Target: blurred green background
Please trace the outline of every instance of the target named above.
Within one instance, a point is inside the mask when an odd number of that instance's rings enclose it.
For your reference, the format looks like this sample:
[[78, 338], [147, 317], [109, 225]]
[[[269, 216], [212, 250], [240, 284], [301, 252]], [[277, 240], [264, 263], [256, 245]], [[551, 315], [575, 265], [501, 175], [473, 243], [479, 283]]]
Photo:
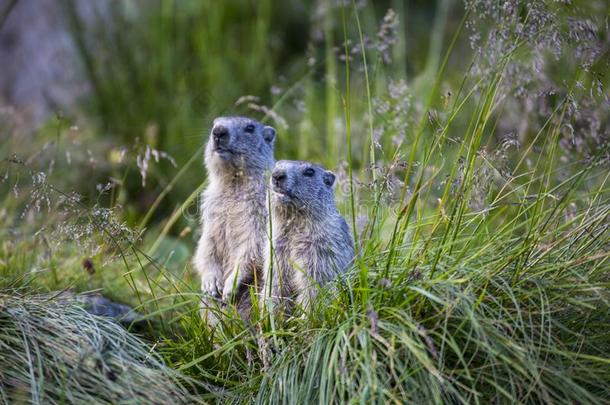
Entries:
[[[41, 87], [79, 88], [68, 102], [33, 98], [32, 102], [50, 106], [27, 135], [23, 135], [18, 124], [3, 127], [3, 156], [35, 151], [47, 142], [56, 140], [68, 151], [74, 139], [95, 143], [82, 150], [73, 150], [72, 160], [97, 161], [96, 171], [73, 172], [63, 156], [54, 162], [56, 170], [69, 169], [61, 181], [90, 198], [113, 199], [133, 210], [129, 220], [132, 226], [186, 163], [192, 161], [152, 218], [163, 218], [206, 178], [200, 160], [190, 161], [207, 139], [210, 124], [215, 116], [241, 114], [264, 120], [278, 128], [277, 157], [315, 160], [336, 170], [346, 158], [344, 45], [347, 39], [351, 62], [351, 102], [354, 131], [354, 169], [362, 168], [367, 158], [367, 96], [358, 32], [351, 3], [332, 1], [209, 1], [181, 0], [127, 1], [90, 3], [73, 0], [42, 3], [42, 10], [29, 10], [31, 1], [4, 1], [3, 37], [22, 35], [27, 29], [17, 23], [30, 22], [25, 11], [47, 15], [63, 36], [66, 49], [45, 49], [44, 37], [39, 39], [39, 53], [49, 52], [57, 70], [70, 70], [70, 76], [61, 84], [51, 78], [36, 84]], [[406, 79], [422, 94], [431, 84], [445, 45], [463, 14], [463, 3], [444, 0], [436, 2], [418, 1], [394, 1], [356, 2], [367, 53], [372, 92], [381, 94], [390, 80]], [[176, 168], [167, 160], [151, 163], [144, 188], [134, 157], [148, 146], [170, 155], [176, 161]], [[106, 184], [110, 176], [125, 185], [117, 196], [109, 192], [100, 197], [98, 184]], [[384, 51], [381, 26], [388, 9], [395, 11]], [[16, 102], [15, 116], [31, 107], [26, 102]], [[460, 41], [458, 54], [469, 52], [466, 40]], [[454, 56], [450, 66], [463, 66], [466, 60]], [[6, 58], [24, 51], [18, 40], [13, 54], [5, 54]], [[131, 160], [124, 158], [125, 151], [132, 153]], [[12, 102], [8, 91], [7, 104]]]
[[[195, 239], [198, 218], [195, 192], [205, 181], [202, 151], [213, 118], [220, 115], [249, 115], [278, 128], [276, 158], [314, 160], [337, 172], [339, 204], [347, 215], [347, 171], [352, 169], [359, 189], [356, 216], [370, 216], [370, 191], [384, 181], [391, 201], [400, 192], [409, 151], [420, 131], [426, 148], [446, 125], [442, 148], [431, 174], [448, 161], [448, 168], [438, 176], [441, 186], [430, 193], [430, 201], [437, 201], [443, 179], [461, 161], [459, 146], [484, 96], [484, 88], [498, 80], [492, 69], [501, 65], [496, 58], [508, 55], [505, 38], [526, 30], [525, 45], [513, 53], [501, 85], [501, 102], [494, 109], [483, 141], [494, 153], [500, 171], [513, 158], [502, 148], [532, 140], [553, 109], [557, 107], [581, 65], [563, 48], [553, 60], [553, 35], [566, 36], [560, 46], [601, 46], [576, 92], [591, 95], [596, 82], [607, 83], [607, 4], [603, 1], [537, 3], [543, 13], [531, 13], [529, 3], [476, 1], [469, 16], [462, 1], [232, 0], [223, 2], [199, 0], [102, 1], [66, 0], [59, 1], [3, 0], [0, 4], [0, 100], [1, 157], [26, 163], [26, 172], [8, 165], [0, 188], [6, 196], [2, 218], [7, 226], [22, 230], [25, 222], [38, 230], [34, 215], [26, 216], [33, 199], [19, 190], [32, 184], [27, 173], [44, 173], [48, 181], [64, 193], [77, 192], [85, 206], [112, 208], [129, 227], [140, 229], [154, 227], [161, 233], [185, 240], [179, 249], [184, 264]], [[572, 135], [565, 129], [565, 161], [577, 160], [606, 144], [607, 134], [607, 106], [597, 101], [569, 116]], [[416, 147], [415, 168], [427, 149]], [[582, 27], [567, 26], [576, 17], [583, 17]], [[480, 180], [480, 189], [487, 192], [488, 177]], [[161, 246], [154, 247], [171, 252], [177, 245]], [[348, 151], [348, 132], [351, 137], [351, 167]], [[608, 96], [603, 92], [590, 97], [597, 100]], [[458, 99], [460, 112], [453, 115]], [[345, 111], [350, 113], [348, 129]]]

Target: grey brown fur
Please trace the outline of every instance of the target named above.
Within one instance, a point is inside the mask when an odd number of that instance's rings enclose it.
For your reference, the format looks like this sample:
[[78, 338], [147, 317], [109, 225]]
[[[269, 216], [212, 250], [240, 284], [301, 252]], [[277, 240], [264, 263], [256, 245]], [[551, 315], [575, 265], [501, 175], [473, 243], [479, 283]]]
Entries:
[[[251, 119], [242, 117], [221, 117], [216, 119], [205, 151], [205, 162], [208, 173], [209, 184], [202, 195], [201, 216], [202, 232], [193, 261], [195, 267], [201, 277], [201, 285], [204, 296], [209, 298], [202, 302], [202, 311], [211, 302], [210, 297], [229, 302], [234, 298], [239, 300], [247, 286], [259, 279], [264, 259], [264, 250], [267, 239], [266, 235], [267, 215], [266, 199], [267, 189], [266, 173], [273, 167], [274, 161], [273, 153], [276, 130]], [[215, 319], [208, 314], [209, 321]]]
[[353, 240], [346, 222], [337, 209], [335, 203], [333, 186], [335, 178], [334, 174], [317, 165], [308, 162], [294, 161], [278, 161], [274, 167], [271, 180], [271, 230], [273, 241], [273, 255], [271, 246], [267, 246], [264, 270], [263, 303], [290, 312], [295, 306], [308, 307], [318, 288], [326, 282], [346, 271], [354, 257]]

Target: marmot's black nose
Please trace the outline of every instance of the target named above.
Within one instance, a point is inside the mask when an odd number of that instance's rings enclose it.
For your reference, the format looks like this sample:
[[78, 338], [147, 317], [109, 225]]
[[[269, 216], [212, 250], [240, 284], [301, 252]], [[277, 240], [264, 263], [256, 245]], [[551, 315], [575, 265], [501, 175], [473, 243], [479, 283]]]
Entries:
[[287, 177], [285, 172], [281, 171], [275, 171], [274, 173], [273, 171], [272, 177], [274, 185], [279, 186], [286, 178]]
[[228, 134], [228, 129], [222, 125], [218, 125], [213, 128], [212, 133], [215, 139], [218, 140], [223, 139], [221, 138], [226, 138]]

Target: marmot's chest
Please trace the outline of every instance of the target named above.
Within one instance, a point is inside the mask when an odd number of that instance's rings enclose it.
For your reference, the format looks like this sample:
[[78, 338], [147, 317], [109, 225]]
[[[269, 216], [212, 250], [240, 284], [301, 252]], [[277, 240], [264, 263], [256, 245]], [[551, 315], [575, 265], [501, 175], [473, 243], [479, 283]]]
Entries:
[[212, 221], [228, 228], [246, 225], [250, 223], [255, 224], [266, 223], [267, 215], [264, 201], [260, 201], [260, 198], [243, 196], [233, 198], [211, 198], [205, 201], [204, 205], [205, 215], [208, 221]]
[[233, 266], [234, 257], [252, 256], [262, 255], [262, 248], [264, 244], [265, 227], [267, 219], [266, 212], [263, 205], [253, 201], [229, 199], [210, 199], [205, 201], [204, 212], [204, 218], [209, 224], [208, 229], [214, 229], [211, 233], [213, 242], [223, 262], [228, 266]]
[[315, 264], [320, 264], [334, 254], [327, 243], [319, 238], [305, 238], [297, 240], [290, 240], [286, 238], [277, 238], [274, 247], [276, 255], [281, 258], [282, 262], [286, 263], [290, 265], [291, 263], [296, 265], [309, 267]]

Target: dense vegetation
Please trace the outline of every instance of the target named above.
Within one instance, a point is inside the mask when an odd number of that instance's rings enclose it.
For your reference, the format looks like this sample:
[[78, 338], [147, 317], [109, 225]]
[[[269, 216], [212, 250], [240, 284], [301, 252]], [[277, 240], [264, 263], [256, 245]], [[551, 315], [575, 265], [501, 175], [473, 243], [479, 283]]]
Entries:
[[[265, 0], [254, 2], [159, 1], [135, 13], [126, 1], [111, 7], [112, 24], [84, 26], [70, 0], [65, 9], [92, 91], [77, 110], [59, 114], [34, 134], [23, 134], [7, 115], [2, 121], [0, 239], [0, 399], [32, 402], [172, 398], [178, 401], [290, 403], [323, 402], [506, 403], [521, 402], [610, 403], [610, 230], [610, 144], [608, 84], [609, 59], [608, 6], [605, 1], [535, 2], [476, 0], [458, 3], [442, 0], [433, 5], [400, 2], [322, 1], [309, 5]], [[244, 113], [278, 128], [277, 158], [314, 160], [334, 170], [338, 177], [337, 200], [354, 233], [358, 256], [348, 279], [335, 282], [307, 315], [280, 323], [260, 318], [247, 328], [235, 314], [227, 314], [222, 325], [212, 331], [198, 318], [198, 282], [189, 263], [198, 232], [198, 194], [206, 184], [201, 152], [213, 116]], [[54, 292], [65, 290], [83, 292], [98, 289], [109, 298], [132, 305], [144, 316], [127, 332], [112, 322], [86, 314], [75, 300]]]

